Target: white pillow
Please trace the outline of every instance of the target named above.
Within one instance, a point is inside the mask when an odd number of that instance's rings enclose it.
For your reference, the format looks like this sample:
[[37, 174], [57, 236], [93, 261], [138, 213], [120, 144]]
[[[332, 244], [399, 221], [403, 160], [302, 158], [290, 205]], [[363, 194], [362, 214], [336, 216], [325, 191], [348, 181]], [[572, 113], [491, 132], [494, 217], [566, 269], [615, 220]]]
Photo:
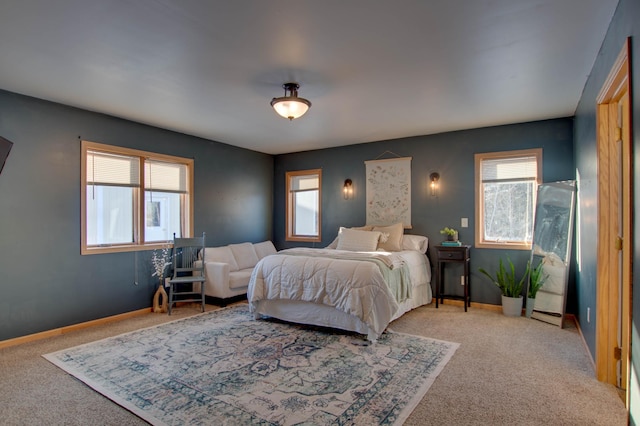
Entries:
[[394, 251], [402, 251], [402, 242], [404, 230], [403, 223], [401, 222], [393, 225], [387, 226], [374, 226], [372, 231], [379, 231], [381, 234], [380, 240], [378, 245], [378, 249], [391, 252]]
[[341, 228], [338, 238], [337, 250], [360, 251], [376, 251], [378, 245], [378, 241], [380, 237], [380, 232], [366, 231]]
[[402, 246], [403, 250], [413, 250], [418, 251], [422, 253], [425, 253], [428, 247], [428, 238], [425, 236], [405, 234], [402, 240]]
[[343, 228], [344, 229], [349, 229], [360, 230], [371, 231], [373, 227], [374, 226], [368, 225], [364, 225], [366, 226], [348, 228], [340, 227], [339, 229], [338, 236], [325, 248], [332, 249], [336, 249], [338, 244], [339, 235]]

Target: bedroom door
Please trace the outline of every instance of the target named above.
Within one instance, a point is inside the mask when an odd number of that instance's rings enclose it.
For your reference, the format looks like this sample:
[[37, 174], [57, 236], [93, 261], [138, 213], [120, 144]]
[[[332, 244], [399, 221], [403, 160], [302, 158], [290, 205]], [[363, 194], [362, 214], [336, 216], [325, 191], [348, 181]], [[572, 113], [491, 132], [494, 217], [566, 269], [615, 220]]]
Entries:
[[596, 374], [599, 380], [615, 385], [626, 391], [629, 380], [631, 305], [632, 229], [632, 188], [631, 115], [629, 97], [629, 44], [627, 41], [598, 97], [597, 117], [598, 147], [598, 268], [596, 330]]

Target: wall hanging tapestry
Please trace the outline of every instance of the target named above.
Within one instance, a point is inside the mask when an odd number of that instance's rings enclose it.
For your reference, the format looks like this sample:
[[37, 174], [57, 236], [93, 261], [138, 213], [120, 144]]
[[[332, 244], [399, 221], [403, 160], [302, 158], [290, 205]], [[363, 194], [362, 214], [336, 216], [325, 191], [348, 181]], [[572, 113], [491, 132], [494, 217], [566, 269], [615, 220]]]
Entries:
[[401, 425], [422, 398], [457, 348], [458, 344], [398, 333], [385, 333], [374, 345], [364, 346], [361, 336], [324, 329], [253, 319], [245, 304], [190, 317], [45, 355], [48, 360], [110, 399], [152, 424], [208, 424], [231, 425], [265, 424], [274, 425], [313, 424]]
[[365, 161], [366, 169], [366, 225], [388, 225], [402, 222], [405, 228], [411, 228], [411, 157], [397, 158]]

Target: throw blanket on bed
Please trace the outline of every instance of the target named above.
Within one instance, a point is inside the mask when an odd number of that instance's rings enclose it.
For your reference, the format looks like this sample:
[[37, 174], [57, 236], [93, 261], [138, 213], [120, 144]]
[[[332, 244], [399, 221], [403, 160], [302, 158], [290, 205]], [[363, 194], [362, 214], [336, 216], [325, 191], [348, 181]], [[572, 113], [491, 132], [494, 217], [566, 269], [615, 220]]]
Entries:
[[[262, 299], [277, 300], [291, 300], [311, 302], [331, 306], [358, 318], [378, 334], [382, 333], [399, 307], [394, 293], [399, 294], [401, 300], [411, 293], [407, 269], [400, 260], [382, 253], [358, 253], [318, 249], [290, 249], [268, 256], [259, 261], [254, 269], [248, 289], [248, 299], [253, 309], [253, 305]], [[393, 292], [387, 280], [390, 276], [395, 283]], [[391, 268], [395, 264], [399, 268]]]

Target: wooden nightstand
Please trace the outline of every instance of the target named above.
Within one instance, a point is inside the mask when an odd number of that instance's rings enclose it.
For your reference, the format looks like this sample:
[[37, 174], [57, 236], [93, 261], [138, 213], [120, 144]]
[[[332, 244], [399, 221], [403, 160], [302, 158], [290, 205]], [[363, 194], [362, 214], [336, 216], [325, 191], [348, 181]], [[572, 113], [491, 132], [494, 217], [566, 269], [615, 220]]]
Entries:
[[[470, 305], [470, 288], [469, 275], [470, 253], [471, 245], [453, 246], [445, 246], [437, 245], [435, 247], [437, 260], [436, 277], [436, 309], [440, 301], [441, 304], [444, 298], [463, 300], [465, 313]], [[444, 268], [447, 263], [462, 263], [464, 266], [464, 296], [447, 295], [443, 294], [444, 288]]]

